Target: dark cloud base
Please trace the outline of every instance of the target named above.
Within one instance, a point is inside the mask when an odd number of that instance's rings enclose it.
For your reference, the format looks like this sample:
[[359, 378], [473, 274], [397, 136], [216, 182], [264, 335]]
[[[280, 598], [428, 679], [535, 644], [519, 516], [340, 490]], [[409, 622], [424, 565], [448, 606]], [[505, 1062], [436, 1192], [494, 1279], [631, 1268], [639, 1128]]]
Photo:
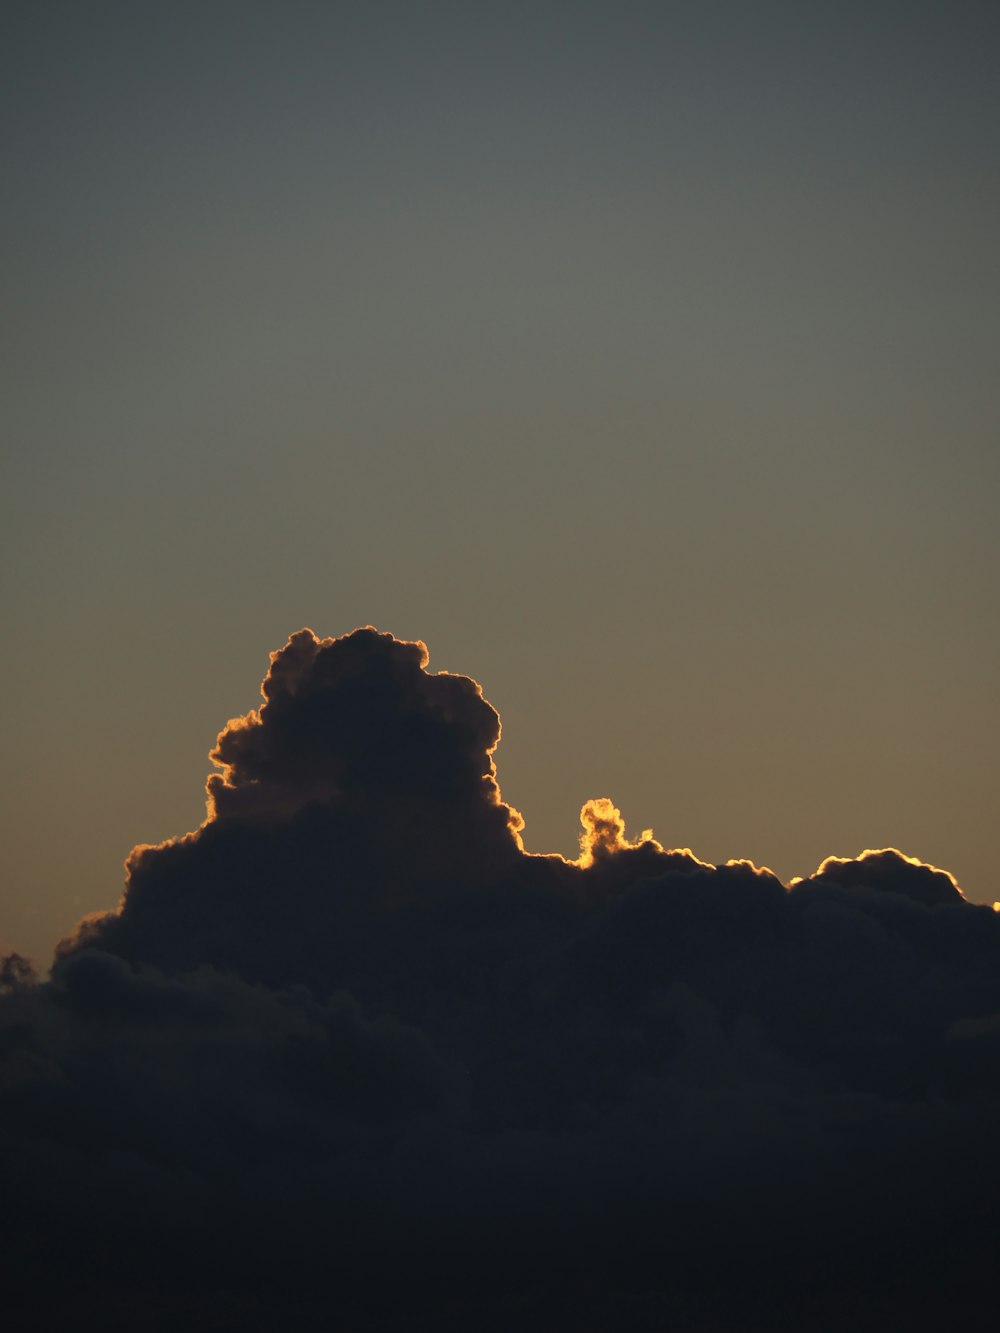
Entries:
[[0, 1153], [6, 1310], [28, 1326], [55, 1327], [85, 1311], [108, 1327], [255, 1329], [526, 1328], [697, 1330], [994, 1327], [1000, 1099], [1000, 914], [967, 901], [949, 875], [889, 850], [829, 861], [789, 887], [746, 861], [715, 867], [644, 837], [631, 843], [610, 800], [588, 802], [579, 861], [524, 853], [520, 815], [502, 801], [492, 766], [500, 720], [471, 679], [427, 670], [426, 648], [366, 629], [334, 641], [300, 631], [272, 658], [259, 711], [230, 722], [217, 741], [207, 822], [193, 835], [133, 851], [119, 911], [86, 919], [60, 948], [50, 979], [37, 985], [15, 957], [0, 967]]

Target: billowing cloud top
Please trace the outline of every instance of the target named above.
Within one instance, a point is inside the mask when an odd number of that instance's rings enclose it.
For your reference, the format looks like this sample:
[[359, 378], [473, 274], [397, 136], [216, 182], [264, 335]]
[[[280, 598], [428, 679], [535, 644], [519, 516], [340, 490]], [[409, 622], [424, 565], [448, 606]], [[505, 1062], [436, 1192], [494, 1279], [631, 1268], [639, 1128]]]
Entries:
[[644, 833], [629, 840], [620, 810], [603, 796], [584, 805], [579, 859], [526, 854], [520, 815], [501, 800], [493, 760], [500, 720], [472, 679], [428, 670], [427, 649], [368, 628], [331, 640], [302, 629], [272, 656], [259, 709], [229, 723], [216, 742], [207, 821], [194, 833], [131, 853], [121, 907], [83, 920], [42, 985], [13, 957], [0, 966], [0, 1142], [15, 1300], [55, 1321], [83, 1285], [106, 1318], [159, 1308], [164, 1325], [220, 1326], [220, 1309], [239, 1291], [239, 1328], [270, 1327], [294, 1305], [299, 1326], [388, 1328], [429, 1319], [466, 1327], [784, 1328], [971, 1325], [955, 1315], [986, 1310], [998, 1224], [982, 1203], [997, 1162], [995, 1120], [1000, 1107], [1000, 915], [967, 902], [951, 876], [889, 848], [836, 859], [789, 886], [746, 860], [713, 867]]
[[315, 801], [341, 805], [364, 818], [371, 807], [419, 810], [447, 804], [462, 809], [467, 820], [496, 832], [520, 827], [520, 818], [500, 803], [492, 757], [500, 736], [500, 719], [475, 682], [465, 676], [427, 672], [428, 654], [423, 642], [404, 642], [366, 627], [340, 639], [319, 639], [307, 628], [293, 635], [285, 646], [271, 655], [271, 666], [261, 688], [265, 701], [260, 709], [228, 723], [210, 757], [225, 770], [208, 781], [209, 813], [217, 818], [282, 816]]

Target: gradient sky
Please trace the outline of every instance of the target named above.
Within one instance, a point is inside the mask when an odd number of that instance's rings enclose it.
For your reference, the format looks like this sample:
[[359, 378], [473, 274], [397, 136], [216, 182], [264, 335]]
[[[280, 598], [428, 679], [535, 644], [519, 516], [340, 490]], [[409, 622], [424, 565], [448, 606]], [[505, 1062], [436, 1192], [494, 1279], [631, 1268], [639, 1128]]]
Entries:
[[114, 906], [130, 846], [182, 833], [203, 819], [207, 752], [226, 719], [255, 705], [268, 654], [303, 624], [335, 636], [365, 623], [428, 643], [432, 667], [475, 675], [504, 721], [497, 765], [503, 796], [524, 813], [529, 850], [574, 852], [582, 801], [611, 795], [630, 825], [711, 860], [748, 856], [786, 877], [811, 872], [823, 856], [888, 845], [950, 869], [972, 899], [1000, 898], [996, 876], [1000, 275], [996, 10], [987, 4], [595, 4], [38, 3], [8, 5], [2, 38], [3, 226], [3, 883], [0, 942], [46, 962], [51, 943], [85, 911]]

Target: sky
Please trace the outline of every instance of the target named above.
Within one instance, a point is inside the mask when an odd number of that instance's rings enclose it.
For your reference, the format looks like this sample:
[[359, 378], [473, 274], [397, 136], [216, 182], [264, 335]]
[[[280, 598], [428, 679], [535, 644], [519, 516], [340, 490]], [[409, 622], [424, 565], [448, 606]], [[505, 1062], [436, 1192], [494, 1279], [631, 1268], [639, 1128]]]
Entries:
[[0, 77], [6, 206], [3, 212], [3, 803], [0, 944], [47, 964], [53, 943], [85, 913], [115, 907], [129, 849], [193, 830], [204, 819], [207, 754], [228, 719], [254, 708], [270, 652], [303, 626], [334, 637], [366, 624], [428, 645], [431, 667], [476, 678], [503, 721], [496, 763], [502, 797], [523, 813], [528, 850], [575, 855], [583, 802], [610, 796], [629, 826], [714, 863], [745, 856], [787, 878], [812, 873], [824, 856], [891, 846], [951, 871], [972, 901], [1000, 899], [995, 868], [998, 623], [998, 217], [996, 15], [987, 4], [65, 4], [41, 2], [5, 8]]

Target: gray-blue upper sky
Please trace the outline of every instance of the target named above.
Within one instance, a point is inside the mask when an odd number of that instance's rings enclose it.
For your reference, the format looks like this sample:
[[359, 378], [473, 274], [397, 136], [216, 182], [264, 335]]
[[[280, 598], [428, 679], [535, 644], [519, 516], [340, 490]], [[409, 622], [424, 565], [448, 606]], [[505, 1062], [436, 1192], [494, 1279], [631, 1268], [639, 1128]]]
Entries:
[[497, 763], [504, 796], [524, 812], [529, 849], [572, 851], [581, 801], [610, 794], [631, 824], [713, 860], [748, 855], [786, 875], [809, 873], [822, 855], [891, 844], [953, 870], [971, 897], [996, 898], [998, 335], [997, 17], [988, 4], [30, 4], [5, 10], [1, 88], [4, 130], [4, 878], [0, 941], [38, 955], [83, 911], [114, 904], [129, 846], [183, 832], [202, 818], [205, 755], [227, 717], [253, 706], [268, 652], [303, 624], [333, 635], [365, 622], [429, 643], [432, 667], [476, 675], [505, 722]]

